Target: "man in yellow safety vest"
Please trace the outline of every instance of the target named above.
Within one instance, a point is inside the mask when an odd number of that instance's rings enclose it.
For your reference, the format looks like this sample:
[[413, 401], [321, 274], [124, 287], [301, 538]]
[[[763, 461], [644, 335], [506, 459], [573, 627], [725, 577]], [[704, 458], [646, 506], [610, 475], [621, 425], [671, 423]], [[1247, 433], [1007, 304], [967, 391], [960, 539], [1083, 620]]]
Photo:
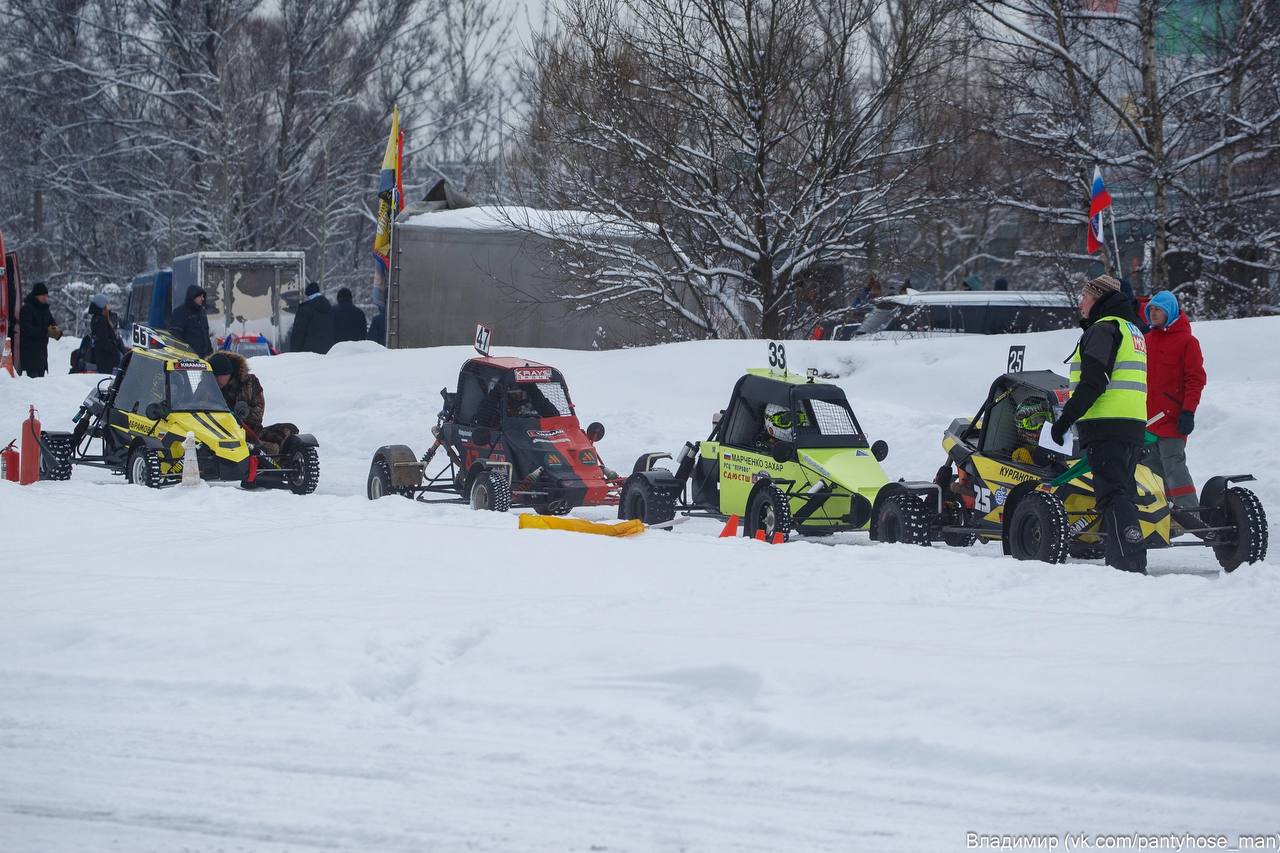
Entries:
[[1105, 531], [1106, 563], [1118, 569], [1146, 573], [1146, 550], [1137, 510], [1135, 470], [1146, 430], [1146, 345], [1130, 300], [1122, 294], [1118, 280], [1105, 274], [1085, 283], [1079, 305], [1084, 332], [1071, 359], [1070, 382], [1071, 396], [1051, 429], [1053, 438], [1061, 444], [1073, 423], [1092, 470], [1094, 492]]

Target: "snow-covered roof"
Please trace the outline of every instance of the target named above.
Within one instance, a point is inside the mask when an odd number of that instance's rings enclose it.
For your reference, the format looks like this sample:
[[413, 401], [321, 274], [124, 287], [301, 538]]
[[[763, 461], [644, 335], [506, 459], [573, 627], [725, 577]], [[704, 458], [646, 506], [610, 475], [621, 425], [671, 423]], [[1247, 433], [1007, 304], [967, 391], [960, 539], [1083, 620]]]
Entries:
[[305, 252], [301, 251], [208, 251], [191, 253], [175, 258], [175, 262], [193, 258], [212, 260], [275, 261], [280, 260], [294, 260], [305, 259]]
[[935, 291], [925, 292], [910, 290], [904, 294], [882, 297], [876, 300], [877, 306], [898, 305], [903, 306], [945, 304], [950, 305], [1010, 305], [1058, 306], [1073, 307], [1076, 303], [1068, 294], [1058, 291]]
[[581, 210], [549, 210], [518, 206], [490, 205], [420, 212], [396, 223], [406, 227], [441, 230], [506, 232], [504, 233], [572, 234], [609, 237], [641, 236], [639, 230], [631, 223], [607, 215]]

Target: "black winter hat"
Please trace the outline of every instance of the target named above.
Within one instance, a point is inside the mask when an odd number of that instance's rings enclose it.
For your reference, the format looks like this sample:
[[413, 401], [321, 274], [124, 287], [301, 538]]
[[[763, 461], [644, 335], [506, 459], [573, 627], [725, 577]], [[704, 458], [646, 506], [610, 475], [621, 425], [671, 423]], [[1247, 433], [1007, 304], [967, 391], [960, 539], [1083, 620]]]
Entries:
[[320, 292], [320, 286], [318, 282], [314, 281], [310, 281], [306, 286], [305, 291], [305, 296], [310, 296]]
[[44, 282], [36, 282], [32, 288], [30, 295], [35, 296], [49, 295], [49, 290]]
[[220, 352], [214, 354], [210, 357], [209, 362], [212, 371], [215, 376], [230, 376], [233, 372], [233, 363], [231, 358], [224, 353]]

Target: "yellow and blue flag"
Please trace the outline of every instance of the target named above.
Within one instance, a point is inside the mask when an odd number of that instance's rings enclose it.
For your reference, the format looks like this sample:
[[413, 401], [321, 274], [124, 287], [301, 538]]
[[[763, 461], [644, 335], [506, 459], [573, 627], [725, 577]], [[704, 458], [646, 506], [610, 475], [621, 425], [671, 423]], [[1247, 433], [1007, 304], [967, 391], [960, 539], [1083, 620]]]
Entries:
[[385, 150], [378, 187], [379, 209], [373, 247], [375, 262], [384, 282], [388, 275], [392, 227], [395, 217], [403, 208], [402, 167], [403, 135], [399, 127], [398, 107], [393, 109], [391, 131]]

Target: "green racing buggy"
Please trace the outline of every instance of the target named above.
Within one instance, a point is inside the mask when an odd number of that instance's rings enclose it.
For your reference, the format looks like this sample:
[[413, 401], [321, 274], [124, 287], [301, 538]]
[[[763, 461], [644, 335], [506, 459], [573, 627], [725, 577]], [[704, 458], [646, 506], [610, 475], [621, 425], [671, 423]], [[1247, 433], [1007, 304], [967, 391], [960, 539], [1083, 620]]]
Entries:
[[889, 450], [884, 440], [869, 442], [840, 386], [818, 381], [815, 370], [800, 375], [786, 371], [783, 347], [770, 343], [770, 369], [750, 369], [735, 384], [728, 406], [713, 418], [713, 429], [706, 440], [686, 443], [675, 460], [675, 471], [655, 464], [672, 456], [663, 452], [640, 455], [622, 488], [618, 516], [660, 526], [673, 520], [676, 514], [718, 518], [741, 517], [744, 536], [788, 539], [791, 533], [814, 536], [866, 529], [882, 503], [937, 497], [938, 487], [932, 483], [890, 483], [881, 465]]

